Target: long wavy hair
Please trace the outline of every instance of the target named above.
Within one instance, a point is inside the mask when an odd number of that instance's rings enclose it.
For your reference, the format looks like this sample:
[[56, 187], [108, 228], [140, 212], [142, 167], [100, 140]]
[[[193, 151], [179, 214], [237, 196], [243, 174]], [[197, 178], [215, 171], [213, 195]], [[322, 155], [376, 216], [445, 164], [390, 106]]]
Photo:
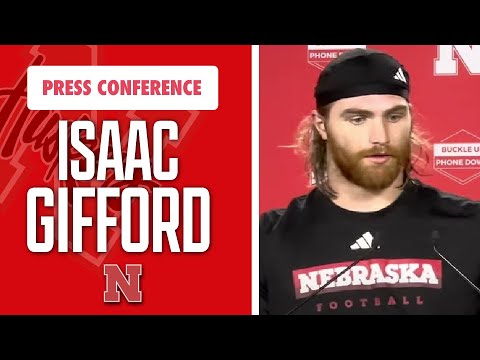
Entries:
[[[305, 159], [305, 169], [313, 184], [323, 193], [334, 199], [337, 195], [328, 182], [327, 171], [327, 142], [322, 139], [315, 125], [319, 115], [323, 118], [328, 120], [331, 105], [318, 108], [309, 115], [303, 118], [298, 127], [295, 137], [295, 152]], [[425, 175], [421, 172], [429, 162], [429, 158], [428, 151], [431, 147], [430, 141], [426, 138], [426, 133], [419, 128], [414, 120], [411, 135], [411, 149], [410, 160], [407, 167], [404, 170], [403, 186], [412, 178], [412, 174]]]

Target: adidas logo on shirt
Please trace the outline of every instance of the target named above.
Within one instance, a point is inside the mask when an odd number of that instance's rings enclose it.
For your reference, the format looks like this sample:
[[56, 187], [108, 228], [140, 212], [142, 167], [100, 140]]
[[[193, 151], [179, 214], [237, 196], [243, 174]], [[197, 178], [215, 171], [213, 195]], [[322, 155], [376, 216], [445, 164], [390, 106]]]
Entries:
[[407, 81], [402, 69], [400, 68], [398, 68], [398, 69], [395, 75], [394, 74], [394, 79], [401, 81], [405, 83], [407, 83]]
[[349, 247], [353, 250], [364, 249], [368, 249], [372, 248], [373, 237], [370, 232], [366, 232], [359, 238]]

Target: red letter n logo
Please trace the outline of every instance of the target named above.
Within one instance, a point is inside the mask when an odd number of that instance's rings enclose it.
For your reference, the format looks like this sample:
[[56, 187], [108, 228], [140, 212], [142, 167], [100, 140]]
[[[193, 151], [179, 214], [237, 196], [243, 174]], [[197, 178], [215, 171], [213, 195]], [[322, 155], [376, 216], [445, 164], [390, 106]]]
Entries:
[[120, 302], [120, 292], [117, 290], [120, 289], [128, 302], [142, 302], [142, 293], [140, 290], [140, 276], [142, 273], [142, 264], [126, 264], [126, 272], [128, 280], [116, 264], [104, 264], [104, 274], [106, 277], [106, 291], [104, 291], [104, 302]]

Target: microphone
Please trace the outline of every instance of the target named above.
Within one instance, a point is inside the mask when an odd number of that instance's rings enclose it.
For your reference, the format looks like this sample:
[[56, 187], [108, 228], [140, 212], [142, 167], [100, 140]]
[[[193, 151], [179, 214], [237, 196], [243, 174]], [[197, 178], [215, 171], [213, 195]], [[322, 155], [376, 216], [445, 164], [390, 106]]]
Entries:
[[333, 277], [318, 289], [296, 306], [286, 313], [286, 315], [291, 315], [296, 311], [303, 306], [315, 296], [317, 295], [330, 284], [338, 279], [343, 274], [354, 266], [361, 261], [365, 259], [376, 250], [380, 249], [379, 240], [379, 233], [377, 233], [376, 236], [372, 242], [372, 246], [369, 251], [365, 252], [363, 255], [354, 261], [342, 271]]
[[458, 274], [479, 294], [480, 294], [480, 288], [475, 285], [470, 279], [459, 270], [446, 258], [441, 254], [437, 248], [438, 241], [440, 238], [439, 231], [435, 230], [432, 233], [432, 237], [433, 247], [434, 251]]

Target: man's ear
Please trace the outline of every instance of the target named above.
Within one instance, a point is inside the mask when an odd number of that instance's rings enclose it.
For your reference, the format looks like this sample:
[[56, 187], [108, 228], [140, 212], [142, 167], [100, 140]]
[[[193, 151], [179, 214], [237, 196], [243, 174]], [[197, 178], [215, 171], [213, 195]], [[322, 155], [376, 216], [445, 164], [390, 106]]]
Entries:
[[313, 119], [315, 126], [315, 127], [319, 133], [322, 139], [326, 141], [327, 139], [327, 133], [325, 123], [325, 119], [316, 112], [318, 111], [313, 111], [312, 114]]

